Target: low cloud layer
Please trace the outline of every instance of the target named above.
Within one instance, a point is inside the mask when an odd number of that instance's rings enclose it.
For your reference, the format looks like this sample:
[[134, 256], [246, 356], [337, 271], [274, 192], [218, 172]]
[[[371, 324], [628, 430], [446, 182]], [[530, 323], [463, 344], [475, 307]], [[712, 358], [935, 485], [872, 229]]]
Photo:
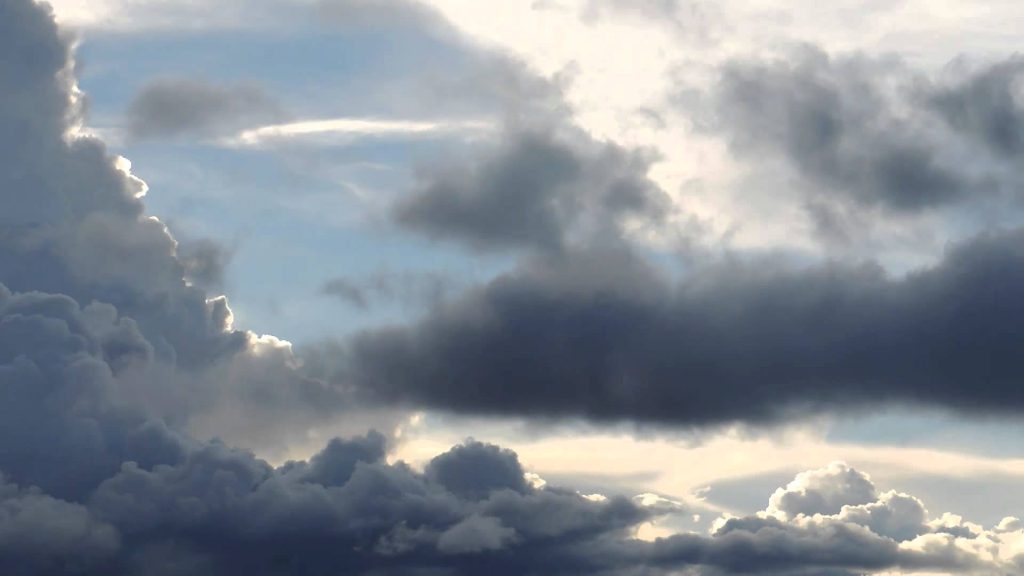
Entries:
[[530, 416], [573, 416], [607, 420], [640, 420], [692, 425], [738, 421], [764, 421], [893, 402], [937, 407], [969, 413], [1019, 414], [1024, 407], [1017, 385], [1024, 377], [1017, 356], [1023, 343], [1016, 325], [1023, 311], [1014, 295], [1024, 289], [1022, 231], [986, 235], [950, 249], [938, 265], [902, 278], [889, 277], [879, 266], [828, 264], [794, 268], [758, 258], [714, 264], [675, 284], [631, 253], [606, 251], [535, 260], [442, 308], [415, 326], [367, 332], [353, 341], [340, 379], [381, 400], [473, 412]]

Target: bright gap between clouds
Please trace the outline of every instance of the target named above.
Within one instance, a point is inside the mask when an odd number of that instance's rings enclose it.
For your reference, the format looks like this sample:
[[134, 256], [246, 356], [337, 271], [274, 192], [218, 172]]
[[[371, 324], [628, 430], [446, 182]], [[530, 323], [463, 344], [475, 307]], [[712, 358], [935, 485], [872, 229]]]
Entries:
[[[998, 477], [1024, 478], [1024, 458], [986, 456], [966, 451], [909, 445], [882, 445], [828, 440], [829, 422], [823, 421], [789, 426], [764, 434], [731, 427], [696, 437], [683, 432], [657, 431], [647, 434], [583, 429], [543, 435], [521, 421], [455, 417], [431, 412], [414, 414], [398, 431], [399, 440], [388, 460], [404, 460], [419, 469], [439, 453], [469, 437], [510, 447], [517, 452], [527, 471], [545, 480], [560, 479], [575, 486], [588, 485], [599, 486], [610, 496], [617, 492], [629, 496], [648, 492], [682, 502], [701, 512], [745, 514], [753, 511], [726, 508], [703, 499], [708, 490], [719, 482], [755, 477], [788, 476], [800, 471], [820, 468], [834, 461], [843, 461], [871, 475], [882, 488], [914, 492], [919, 481], [930, 478], [947, 478], [983, 481]], [[956, 494], [941, 493], [943, 501], [928, 501], [932, 510], [956, 509]], [[970, 509], [954, 511], [970, 514]], [[770, 492], [763, 494], [766, 503]]]

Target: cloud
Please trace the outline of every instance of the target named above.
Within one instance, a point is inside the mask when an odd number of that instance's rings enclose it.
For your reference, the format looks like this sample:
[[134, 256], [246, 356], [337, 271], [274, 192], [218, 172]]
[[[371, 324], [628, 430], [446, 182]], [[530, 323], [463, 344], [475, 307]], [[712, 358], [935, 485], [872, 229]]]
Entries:
[[233, 255], [231, 251], [215, 241], [207, 239], [198, 239], [186, 242], [179, 241], [177, 253], [179, 258], [185, 266], [185, 275], [189, 282], [208, 289], [223, 287], [225, 271]]
[[834, 58], [813, 47], [806, 47], [787, 60], [735, 60], [724, 65], [716, 92], [718, 128], [728, 136], [732, 150], [747, 158], [780, 157], [813, 187], [815, 196], [837, 195], [848, 202], [868, 206], [877, 205], [897, 212], [922, 210], [955, 202], [980, 192], [981, 183], [954, 161], [956, 151], [944, 145], [940, 136], [931, 131], [929, 123], [915, 114], [913, 88], [921, 79], [897, 60], [855, 56]]
[[597, 142], [577, 129], [553, 125], [546, 128], [528, 128], [522, 131], [511, 125], [498, 144], [475, 160], [425, 172], [413, 194], [399, 202], [394, 211], [394, 218], [400, 225], [433, 238], [459, 241], [481, 250], [520, 248], [556, 251], [606, 235], [615, 238], [621, 236], [625, 221], [632, 217], [651, 224], [662, 221], [669, 206], [668, 196], [646, 176], [652, 158], [642, 152], [626, 150], [614, 144]]
[[932, 406], [973, 414], [1020, 414], [1024, 398], [1014, 392], [1023, 376], [1015, 351], [1021, 344], [1015, 322], [1022, 312], [1013, 294], [1024, 288], [1020, 230], [988, 234], [949, 249], [938, 265], [896, 278], [875, 265], [831, 263], [804, 266], [786, 265], [770, 258], [740, 257], [696, 267], [675, 283], [634, 253], [601, 250], [533, 259], [408, 326], [367, 331], [350, 341], [341, 360], [338, 379], [381, 401], [467, 412], [537, 417], [560, 416], [702, 425], [727, 422], [770, 422], [833, 410], [846, 410], [891, 403]]
[[528, 491], [525, 474], [513, 452], [494, 446], [471, 441], [435, 458], [425, 470], [427, 476], [453, 493], [467, 499], [476, 500], [484, 499], [499, 490], [510, 490], [522, 494]]
[[225, 140], [225, 144], [231, 146], [257, 146], [298, 139], [321, 138], [350, 139], [370, 137], [387, 137], [420, 138], [449, 133], [485, 131], [489, 129], [489, 123], [478, 121], [443, 121], [439, 122], [350, 118], [337, 118], [335, 119], [312, 120], [289, 123], [262, 126], [243, 131]]
[[[216, 280], [224, 254], [189, 243], [181, 247], [160, 220], [146, 215], [142, 199], [147, 185], [129, 172], [129, 163], [110, 154], [99, 140], [80, 134], [82, 100], [71, 75], [74, 67], [68, 39], [59, 34], [48, 12], [28, 2], [12, 0], [1, 5], [0, 43], [12, 57], [0, 62], [0, 85], [4, 86], [0, 170], [0, 276], [8, 290], [26, 295], [12, 298], [8, 307], [39, 300], [61, 311], [55, 322], [68, 323], [71, 341], [81, 340], [96, 348], [109, 333], [133, 340], [108, 359], [116, 371], [114, 384], [124, 393], [117, 401], [163, 419], [172, 427], [252, 445], [260, 441], [272, 451], [302, 436], [313, 422], [333, 419], [346, 405], [341, 393], [302, 375], [288, 342], [235, 329], [227, 300], [200, 288]], [[18, 318], [10, 326], [28, 330], [33, 318]], [[252, 418], [271, 414], [279, 416], [262, 423]], [[8, 314], [22, 314], [12, 307]], [[39, 376], [50, 381], [54, 374]], [[37, 291], [51, 296], [32, 296]]]
[[23, 489], [3, 481], [0, 474], [0, 566], [5, 574], [20, 575], [37, 574], [86, 573], [103, 570], [120, 551], [120, 535], [114, 527], [96, 519], [86, 507], [53, 498], [36, 489]]
[[956, 131], [970, 136], [996, 154], [1015, 160], [1024, 150], [1024, 109], [1020, 91], [1024, 62], [1018, 55], [1007, 60], [965, 70], [963, 64], [953, 67], [962, 69], [931, 88], [924, 99]]
[[181, 137], [185, 136], [208, 138], [232, 133], [239, 129], [283, 119], [284, 113], [277, 103], [256, 86], [234, 85], [220, 85], [192, 79], [175, 78], [151, 81], [141, 88], [130, 104], [127, 113], [127, 131], [130, 137], [140, 140]]
[[334, 297], [356, 308], [366, 309], [375, 304], [392, 301], [409, 306], [428, 306], [437, 305], [455, 292], [460, 285], [455, 278], [438, 272], [429, 272], [403, 271], [399, 272], [379, 271], [366, 278], [338, 277], [325, 282], [321, 290], [323, 294]]
[[377, 27], [398, 25], [407, 28], [422, 26], [442, 26], [435, 14], [422, 4], [413, 0], [318, 0], [294, 2], [275, 0], [227, 0], [215, 6], [202, 7], [188, 0], [149, 0], [142, 2], [131, 0], [55, 0], [54, 4], [61, 24], [127, 33], [174, 30], [210, 30], [241, 29], [245, 30], [329, 23], [335, 26], [372, 29]]
[[953, 237], [966, 228], [977, 231], [994, 221], [1009, 225], [1020, 225], [1020, 179], [1016, 161], [1022, 148], [1016, 130], [1024, 118], [1019, 91], [1021, 64], [1017, 56], [975, 65], [957, 59], [935, 74], [892, 55], [874, 56], [858, 53], [830, 54], [815, 46], [805, 46], [776, 58], [733, 58], [718, 67], [719, 77], [709, 96], [711, 113], [690, 115], [706, 131], [724, 136], [731, 150], [750, 170], [744, 194], [754, 194], [759, 186], [781, 199], [793, 185], [817, 236], [829, 246], [863, 247], [873, 231], [890, 224], [902, 236], [929, 220], [935, 237]]
[[683, 39], [695, 38], [700, 40], [705, 47], [709, 44], [713, 33], [723, 25], [722, 16], [718, 8], [706, 3], [676, 0], [587, 0], [580, 6], [580, 18], [587, 23], [621, 20], [622, 18], [637, 17], [644, 19], [651, 23], [671, 26], [674, 34]]
[[844, 506], [862, 505], [876, 500], [874, 486], [868, 477], [842, 463], [837, 462], [824, 469], [805, 472], [800, 474], [784, 488], [777, 490], [769, 500], [768, 513], [785, 520], [794, 518], [800, 515], [835, 514], [841, 511]]
[[513, 529], [504, 527], [498, 519], [489, 517], [474, 516], [466, 519], [444, 532], [438, 539], [438, 551], [447, 554], [462, 554], [479, 553], [485, 551], [499, 550], [514, 542], [517, 535]]
[[450, 33], [450, 25], [434, 9], [423, 3], [415, 0], [316, 0], [313, 5], [318, 15], [335, 25], [358, 30], [373, 30], [383, 28], [391, 28], [428, 30], [437, 33]]
[[[594, 540], [648, 516], [623, 498], [597, 504], [571, 492], [539, 491], [524, 486], [520, 493], [495, 485], [490, 495], [475, 493], [469, 499], [402, 465], [359, 459], [349, 475], [321, 485], [306, 470], [311, 466], [299, 461], [275, 470], [252, 456], [214, 444], [200, 448], [179, 465], [158, 467], [148, 471], [129, 463], [99, 488], [89, 501], [94, 514], [117, 526], [138, 553], [125, 555], [127, 566], [141, 565], [150, 551], [172, 546], [189, 552], [200, 564], [216, 568], [221, 573], [273, 573], [283, 568], [322, 574], [341, 563], [359, 570], [385, 568], [394, 570], [439, 569], [468, 574], [483, 566], [507, 574], [544, 565], [536, 555], [559, 554], [559, 547]], [[538, 534], [532, 516], [543, 508], [560, 510], [570, 521], [543, 524], [547, 532]], [[460, 472], [469, 476], [489, 474], [498, 460], [481, 460]]]

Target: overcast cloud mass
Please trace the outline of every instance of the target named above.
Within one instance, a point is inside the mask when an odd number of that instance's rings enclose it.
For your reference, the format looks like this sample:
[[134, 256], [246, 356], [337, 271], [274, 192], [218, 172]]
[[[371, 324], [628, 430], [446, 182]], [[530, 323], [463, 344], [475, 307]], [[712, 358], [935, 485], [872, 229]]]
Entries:
[[[0, 572], [11, 575], [645, 575], [696, 574], [849, 575], [871, 573], [1024, 574], [1024, 525], [1010, 505], [995, 524], [926, 505], [898, 475], [883, 481], [847, 462], [826, 460], [793, 475], [788, 461], [772, 465], [792, 480], [744, 495], [753, 509], [716, 501], [714, 485], [672, 495], [627, 474], [638, 459], [654, 470], [681, 465], [641, 453], [614, 454], [620, 465], [600, 479], [536, 466], [516, 452], [468, 429], [418, 462], [398, 456], [465, 418], [524, 426], [523, 446], [584, 436], [591, 430], [717, 433], [732, 425], [753, 434], [887, 410], [935, 410], [959, 419], [1018, 421], [1023, 414], [1024, 233], [1018, 169], [1024, 119], [1019, 57], [955, 62], [937, 71], [900, 56], [803, 45], [762, 57], [736, 54], [708, 61], [703, 87], [672, 86], [641, 115], [657, 135], [685, 125], [686, 138], [716, 146], [740, 174], [720, 194], [762, 206], [787, 204], [794, 243], [740, 243], [741, 226], [685, 192], [713, 189], [711, 153], [699, 157], [710, 175], [673, 186], [677, 151], [624, 130], [617, 141], [576, 90], [590, 82], [585, 61], [547, 68], [474, 35], [449, 5], [383, 1], [224, 3], [203, 20], [175, 2], [98, 4], [74, 27], [63, 19], [78, 5], [0, 0]], [[709, 9], [688, 2], [536, 2], [530, 12], [569, 19], [597, 35], [619, 17], [659, 35], [715, 44]], [[859, 246], [888, 241], [892, 229], [919, 231], [937, 247], [923, 264], [893, 267], [885, 257], [834, 251], [836, 239]], [[76, 62], [76, 32], [105, 42], [141, 42], [124, 67]], [[260, 335], [251, 320], [278, 316], [327, 324], [333, 332]], [[78, 86], [94, 64], [100, 79], [131, 75], [129, 86], [86, 94]], [[251, 42], [236, 74], [188, 73], [231, 61], [232, 49]], [[726, 452], [680, 464], [699, 472], [750, 456]], [[115, 150], [136, 151], [156, 175], [153, 190]], [[239, 147], [239, 136], [270, 130], [276, 139]], [[984, 481], [980, 459], [950, 473]], [[300, 44], [267, 48], [297, 28]], [[568, 467], [598, 456], [560, 452]], [[1006, 458], [1004, 468], [1017, 483], [1021, 459]], [[239, 318], [221, 291], [240, 293]], [[729, 478], [745, 480], [739, 463]]]

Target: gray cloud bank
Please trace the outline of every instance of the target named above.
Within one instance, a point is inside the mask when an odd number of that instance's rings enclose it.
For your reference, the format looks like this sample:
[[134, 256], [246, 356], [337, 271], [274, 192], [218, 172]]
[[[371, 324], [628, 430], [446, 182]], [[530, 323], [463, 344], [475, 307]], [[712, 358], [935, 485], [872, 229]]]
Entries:
[[633, 419], [690, 425], [735, 421], [771, 421], [813, 412], [899, 402], [991, 414], [1019, 414], [1024, 407], [1019, 385], [1024, 377], [1018, 357], [1024, 343], [1017, 325], [1024, 311], [1015, 295], [1024, 289], [1024, 231], [989, 234], [950, 249], [938, 265], [902, 278], [891, 278], [877, 265], [824, 264], [803, 268], [774, 265], [757, 258], [711, 265], [677, 284], [629, 252], [611, 250], [536, 259], [441, 308], [417, 325], [366, 332], [351, 343], [343, 377], [377, 399], [476, 412], [544, 416], [575, 416], [609, 420]]

